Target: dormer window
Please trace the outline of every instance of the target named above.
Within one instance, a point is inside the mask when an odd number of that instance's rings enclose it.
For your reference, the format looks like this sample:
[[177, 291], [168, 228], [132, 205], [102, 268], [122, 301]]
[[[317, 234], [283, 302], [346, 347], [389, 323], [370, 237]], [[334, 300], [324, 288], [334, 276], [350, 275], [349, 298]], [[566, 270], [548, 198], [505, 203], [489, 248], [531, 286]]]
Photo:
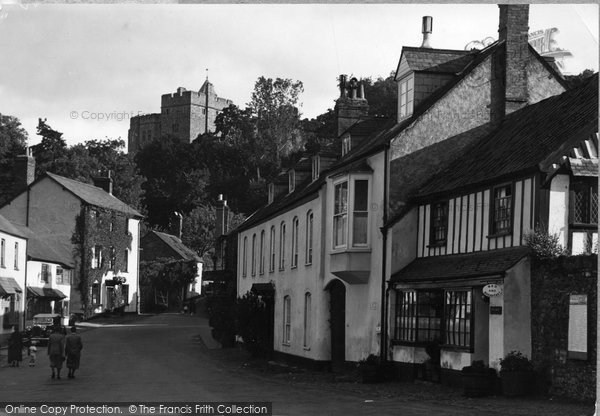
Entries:
[[351, 140], [350, 136], [347, 136], [342, 139], [342, 156], [346, 155], [351, 149]]
[[320, 157], [317, 155], [312, 157], [312, 181], [317, 180], [320, 174]]
[[275, 187], [274, 183], [269, 183], [268, 186], [268, 204], [269, 204], [273, 203], [274, 199], [275, 191]]
[[295, 170], [293, 169], [288, 172], [289, 184], [289, 193], [292, 193], [295, 189]]
[[414, 88], [414, 75], [411, 74], [407, 77], [400, 80], [398, 87], [398, 119], [400, 120], [410, 116], [413, 112]]

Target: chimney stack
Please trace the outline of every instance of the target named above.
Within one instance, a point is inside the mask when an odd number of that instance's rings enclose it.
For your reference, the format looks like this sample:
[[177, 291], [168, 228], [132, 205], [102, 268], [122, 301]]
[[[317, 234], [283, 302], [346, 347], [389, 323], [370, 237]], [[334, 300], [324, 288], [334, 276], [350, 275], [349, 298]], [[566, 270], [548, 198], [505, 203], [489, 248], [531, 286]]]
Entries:
[[337, 135], [339, 136], [351, 126], [364, 117], [368, 115], [369, 106], [365, 97], [363, 84], [354, 77], [348, 80], [347, 75], [343, 74], [339, 76], [339, 82], [340, 96], [336, 102], [335, 108], [338, 126]]
[[35, 159], [32, 155], [31, 148], [27, 148], [27, 154], [23, 155], [18, 155], [14, 161], [13, 168], [13, 195], [16, 195], [25, 190], [35, 179]]
[[111, 195], [113, 194], [113, 188], [112, 171], [108, 170], [105, 175], [101, 173], [102, 176], [96, 177], [93, 178], [94, 186], [101, 188]]
[[526, 70], [529, 54], [528, 32], [529, 32], [529, 4], [502, 4], [498, 6], [500, 11], [499, 20], [499, 40], [505, 42], [504, 49], [505, 53], [501, 60], [501, 65], [504, 69], [504, 95], [505, 103], [504, 114], [510, 113], [526, 105], [528, 97], [527, 88], [527, 74]]
[[178, 237], [181, 242], [182, 237], [183, 219], [183, 218], [182, 214], [178, 212], [174, 212], [175, 220], [173, 225], [172, 226], [172, 234]]
[[421, 47], [422, 48], [433, 48], [430, 44], [430, 36], [432, 32], [432, 20], [433, 20], [431, 16], [423, 16], [422, 21], [422, 27], [423, 41]]
[[229, 230], [229, 208], [227, 205], [227, 201], [223, 199], [223, 195], [219, 194], [217, 199], [216, 208], [215, 238], [218, 239], [223, 236], [228, 234]]

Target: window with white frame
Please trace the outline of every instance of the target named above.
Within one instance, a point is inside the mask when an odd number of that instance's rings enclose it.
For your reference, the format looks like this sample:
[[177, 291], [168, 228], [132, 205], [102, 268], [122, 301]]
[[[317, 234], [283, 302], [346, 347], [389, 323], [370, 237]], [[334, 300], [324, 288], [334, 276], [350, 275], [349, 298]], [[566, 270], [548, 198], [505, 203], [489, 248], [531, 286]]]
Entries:
[[262, 230], [260, 236], [259, 257], [259, 273], [262, 274], [264, 273], [265, 259], [264, 249], [265, 237], [265, 230]]
[[491, 228], [492, 234], [496, 235], [509, 234], [512, 228], [512, 188], [511, 184], [507, 184], [493, 188], [492, 192], [493, 202], [491, 205]]
[[256, 234], [253, 234], [252, 238], [251, 255], [251, 275], [254, 276], [256, 275]]
[[0, 267], [4, 268], [5, 266], [6, 245], [6, 243], [5, 239], [1, 239], [0, 242]]
[[445, 292], [444, 319], [444, 344], [457, 347], [470, 348], [472, 341], [472, 290], [453, 290]]
[[349, 136], [347, 136], [342, 139], [342, 156], [346, 155], [351, 149], [351, 137]]
[[268, 186], [268, 204], [271, 204], [274, 200], [275, 190], [275, 186], [273, 183], [269, 183]]
[[129, 254], [129, 250], [125, 248], [124, 253], [123, 271], [124, 272], [128, 272], [128, 266]]
[[14, 270], [19, 270], [19, 243], [17, 242], [15, 242], [14, 249]]
[[334, 237], [334, 247], [342, 247], [346, 245], [347, 226], [348, 216], [348, 182], [344, 181], [335, 185], [334, 190]]
[[246, 278], [247, 272], [247, 236], [245, 236], [243, 240], [243, 245], [242, 249], [243, 253], [242, 258], [242, 276]]
[[296, 170], [292, 169], [288, 172], [289, 186], [289, 193], [292, 193], [295, 189], [295, 171]]
[[42, 263], [41, 267], [40, 282], [45, 283], [50, 283], [51, 279], [51, 274], [50, 265], [45, 263]]
[[92, 247], [92, 261], [91, 268], [93, 269], [97, 269], [102, 267], [102, 249], [103, 249], [102, 245], [96, 245]]
[[399, 119], [405, 118], [411, 115], [413, 111], [414, 91], [414, 78], [415, 77], [411, 76], [403, 79], [399, 82]]
[[299, 222], [298, 217], [294, 217], [292, 224], [292, 235], [291, 266], [292, 268], [297, 267], [298, 263], [298, 240]]
[[279, 270], [283, 270], [285, 266], [285, 244], [286, 226], [284, 221], [280, 225], [280, 232], [279, 253]]
[[270, 236], [269, 257], [269, 272], [273, 272], [275, 268], [276, 245], [275, 238], [275, 226], [272, 226], [270, 230]]
[[307, 266], [308, 265], [312, 264], [313, 256], [313, 227], [314, 215], [312, 210], [307, 213], [306, 230], [306, 251], [305, 256]]
[[290, 344], [291, 336], [291, 304], [290, 295], [284, 297], [283, 304], [283, 344]]
[[320, 174], [320, 155], [316, 155], [312, 157], [312, 181], [317, 180]]
[[369, 179], [362, 177], [351, 177], [350, 180], [345, 180], [335, 184], [334, 189], [333, 240], [333, 244], [334, 248], [345, 248], [350, 241], [352, 247], [367, 247], [369, 243], [368, 229], [369, 217]]
[[309, 348], [310, 346], [311, 319], [311, 295], [308, 291], [306, 294], [305, 292], [304, 307], [304, 325], [303, 348]]
[[63, 269], [61, 266], [57, 266], [56, 273], [56, 283], [59, 284], [70, 284], [71, 282], [72, 274], [72, 270], [68, 269]]

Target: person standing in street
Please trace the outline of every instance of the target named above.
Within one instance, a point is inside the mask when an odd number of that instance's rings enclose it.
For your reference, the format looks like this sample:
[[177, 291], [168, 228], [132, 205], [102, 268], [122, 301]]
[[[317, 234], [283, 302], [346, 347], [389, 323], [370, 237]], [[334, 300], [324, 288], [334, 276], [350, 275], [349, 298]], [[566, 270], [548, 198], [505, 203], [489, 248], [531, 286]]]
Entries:
[[82, 342], [80, 335], [76, 333], [76, 327], [72, 325], [70, 334], [66, 336], [65, 343], [66, 361], [66, 365], [69, 370], [68, 378], [74, 378], [74, 373], [79, 367], [80, 361], [81, 351], [83, 347]]
[[23, 360], [22, 353], [23, 343], [21, 334], [18, 329], [16, 329], [11, 335], [8, 341], [8, 361], [11, 367], [19, 367], [19, 363]]
[[60, 380], [60, 372], [62, 368], [62, 364], [64, 360], [65, 346], [65, 335], [64, 335], [61, 327], [54, 327], [52, 333], [49, 338], [48, 343], [48, 353], [50, 361], [50, 366], [52, 370], [51, 378], [54, 379], [55, 377]]

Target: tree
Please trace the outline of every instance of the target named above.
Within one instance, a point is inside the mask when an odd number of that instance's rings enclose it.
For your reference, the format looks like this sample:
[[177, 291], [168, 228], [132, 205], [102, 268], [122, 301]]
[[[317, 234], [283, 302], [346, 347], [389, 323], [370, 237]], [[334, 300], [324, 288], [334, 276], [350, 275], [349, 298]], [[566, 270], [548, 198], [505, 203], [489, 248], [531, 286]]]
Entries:
[[17, 155], [25, 154], [28, 136], [26, 131], [22, 126], [18, 118], [11, 116], [0, 114], [0, 205], [4, 205], [13, 195], [13, 187], [14, 181], [13, 174], [14, 162]]
[[62, 137], [63, 133], [53, 129], [46, 123], [46, 119], [38, 119], [37, 134], [43, 138], [39, 144], [32, 146], [33, 155], [36, 160], [36, 176], [39, 176], [46, 172], [46, 168], [51, 167], [53, 162], [57, 162], [66, 155], [67, 147], [66, 142]]
[[[188, 143], [184, 143], [174, 137], [158, 138], [145, 146], [136, 153], [135, 160], [140, 172], [147, 180], [142, 187], [144, 192], [143, 203], [149, 213], [147, 219], [150, 224], [163, 228], [167, 228], [173, 212], [187, 213], [207, 200], [206, 188], [210, 178], [210, 173], [201, 159], [197, 158], [193, 147]], [[210, 161], [210, 154], [206, 156]]]
[[369, 115], [375, 116], [394, 117], [397, 113], [397, 84], [395, 80], [395, 71], [392, 71], [388, 77], [384, 78], [380, 77], [373, 81], [370, 77], [361, 79], [365, 89], [365, 96], [369, 104]]
[[265, 156], [274, 161], [276, 165], [280, 166], [281, 155], [286, 155], [303, 146], [302, 137], [299, 131], [299, 111], [297, 107], [299, 96], [303, 91], [303, 85], [301, 81], [293, 81], [289, 79], [276, 78], [275, 80], [261, 76], [257, 80], [251, 97], [251, 101], [248, 105], [257, 120], [257, 145], [265, 151]]
[[[214, 245], [216, 238], [215, 234], [216, 214], [216, 208], [212, 205], [207, 204], [199, 206], [195, 208], [183, 217], [182, 241], [185, 245], [194, 250], [205, 262], [210, 259], [212, 260], [211, 255], [214, 250]], [[241, 214], [234, 214], [229, 220], [229, 228], [234, 229], [243, 222], [245, 216]]]

